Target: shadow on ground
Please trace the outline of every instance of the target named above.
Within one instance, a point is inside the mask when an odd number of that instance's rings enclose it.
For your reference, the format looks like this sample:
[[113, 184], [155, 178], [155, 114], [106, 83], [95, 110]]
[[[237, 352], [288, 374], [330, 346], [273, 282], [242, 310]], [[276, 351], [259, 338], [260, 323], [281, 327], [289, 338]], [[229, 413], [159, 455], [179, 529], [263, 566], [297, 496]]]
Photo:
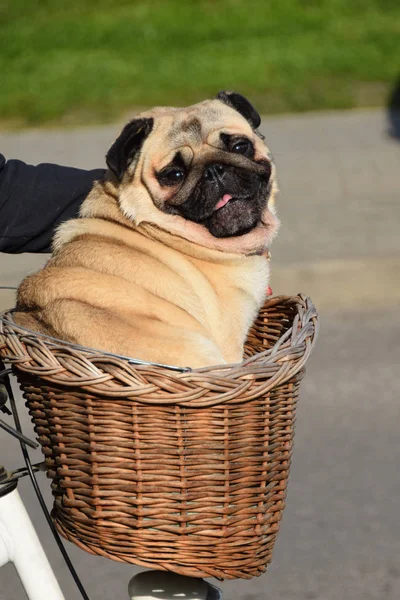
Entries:
[[400, 142], [400, 75], [396, 82], [389, 98], [388, 105], [388, 132], [391, 137], [396, 139]]

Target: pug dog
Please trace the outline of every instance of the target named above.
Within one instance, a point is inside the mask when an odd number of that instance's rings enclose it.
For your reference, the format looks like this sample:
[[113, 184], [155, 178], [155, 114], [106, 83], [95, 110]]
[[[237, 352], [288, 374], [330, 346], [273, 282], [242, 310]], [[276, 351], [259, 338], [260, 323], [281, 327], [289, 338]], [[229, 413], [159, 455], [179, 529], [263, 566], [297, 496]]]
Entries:
[[42, 270], [24, 280], [19, 287], [15, 319], [19, 324], [49, 335], [100, 350], [152, 362], [194, 368], [241, 362], [246, 335], [267, 295], [269, 276], [268, 248], [279, 227], [274, 204], [277, 188], [275, 167], [270, 153], [258, 131], [260, 116], [249, 101], [238, 93], [223, 91], [215, 98], [184, 108], [157, 107], [136, 117], [126, 125], [105, 156], [108, 169], [104, 180], [96, 182], [82, 206], [79, 218], [64, 222], [55, 234], [52, 257]]

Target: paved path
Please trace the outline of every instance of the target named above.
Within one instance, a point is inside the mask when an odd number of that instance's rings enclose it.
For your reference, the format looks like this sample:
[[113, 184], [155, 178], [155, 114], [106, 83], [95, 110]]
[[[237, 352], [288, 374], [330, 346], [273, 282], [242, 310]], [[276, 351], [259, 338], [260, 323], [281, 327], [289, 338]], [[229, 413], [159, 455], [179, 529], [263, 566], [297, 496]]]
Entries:
[[[281, 182], [280, 214], [283, 222], [281, 234], [273, 249], [274, 292], [308, 292], [321, 309], [322, 332], [305, 378], [299, 407], [295, 450], [287, 506], [273, 561], [267, 575], [250, 581], [227, 582], [223, 585], [227, 600], [397, 600], [400, 596], [400, 523], [398, 511], [400, 493], [399, 454], [400, 392], [398, 370], [400, 359], [400, 324], [399, 313], [400, 247], [398, 231], [400, 220], [400, 144], [386, 135], [385, 115], [378, 111], [264, 118], [263, 130], [275, 155]], [[10, 156], [33, 162], [48, 161], [87, 167], [101, 166], [104, 153], [118, 131], [118, 125], [66, 132], [28, 132], [0, 135], [0, 150]], [[125, 584], [134, 570], [130, 567], [85, 554], [69, 545], [75, 562], [93, 600], [126, 599]], [[50, 538], [28, 483], [23, 481], [20, 488], [69, 600], [79, 600]], [[0, 283], [17, 283], [25, 273], [35, 268], [45, 257], [23, 256], [9, 258], [0, 256]], [[25, 597], [11, 565], [0, 570], [0, 600], [21, 600]], [[0, 455], [9, 468], [21, 466], [17, 443], [0, 435]], [[0, 306], [10, 305], [13, 299], [0, 292]], [[31, 428], [25, 415], [25, 429]], [[51, 498], [44, 477], [46, 495]]]

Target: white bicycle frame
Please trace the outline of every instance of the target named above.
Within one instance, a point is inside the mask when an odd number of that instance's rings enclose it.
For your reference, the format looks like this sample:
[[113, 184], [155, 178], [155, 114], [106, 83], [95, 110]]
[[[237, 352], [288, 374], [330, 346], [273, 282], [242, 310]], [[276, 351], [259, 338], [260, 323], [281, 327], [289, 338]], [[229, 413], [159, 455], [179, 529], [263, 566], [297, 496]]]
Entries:
[[0, 567], [9, 562], [14, 563], [29, 600], [42, 600], [46, 598], [53, 600], [65, 600], [58, 583], [20, 496], [15, 485], [5, 484], [0, 486]]

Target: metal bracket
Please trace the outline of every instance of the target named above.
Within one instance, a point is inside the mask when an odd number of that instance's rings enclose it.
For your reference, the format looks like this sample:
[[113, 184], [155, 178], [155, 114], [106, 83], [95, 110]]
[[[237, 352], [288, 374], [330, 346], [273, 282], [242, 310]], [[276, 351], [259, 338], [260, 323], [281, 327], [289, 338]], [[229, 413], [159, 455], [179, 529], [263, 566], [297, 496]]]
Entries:
[[12, 413], [8, 408], [6, 405], [8, 401], [8, 393], [6, 385], [2, 382], [3, 378], [4, 378], [12, 372], [12, 370], [10, 369], [5, 369], [0, 371], [0, 411], [8, 415], [11, 415]]
[[[28, 468], [24, 467], [10, 471], [6, 470], [3, 466], [0, 465], [0, 485], [7, 484], [11, 482], [17, 481], [21, 478], [25, 476], [29, 475]], [[46, 472], [46, 463], [43, 461], [32, 465], [33, 472], [40, 472], [38, 471]]]
[[[8, 402], [9, 396], [9, 390], [11, 390], [10, 384], [9, 380], [8, 375], [12, 373], [12, 369], [8, 368], [0, 371], [0, 411], [1, 411], [10, 416], [12, 413], [5, 404]], [[0, 429], [2, 429], [19, 440], [23, 442], [33, 449], [35, 449], [40, 445], [33, 441], [9, 425], [2, 419], [0, 419]], [[3, 378], [6, 383], [2, 383]]]

